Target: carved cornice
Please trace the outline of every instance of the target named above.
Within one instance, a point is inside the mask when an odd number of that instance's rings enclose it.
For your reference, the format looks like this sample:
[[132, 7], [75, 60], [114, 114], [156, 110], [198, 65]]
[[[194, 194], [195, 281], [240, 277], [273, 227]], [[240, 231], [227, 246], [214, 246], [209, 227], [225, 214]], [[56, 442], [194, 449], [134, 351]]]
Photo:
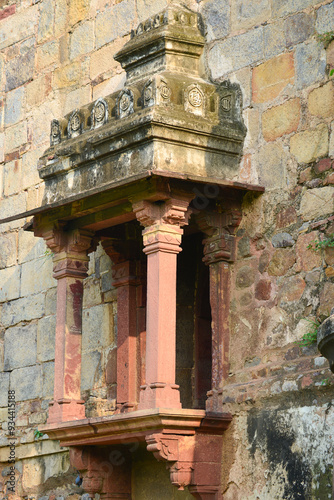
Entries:
[[203, 261], [207, 264], [223, 261], [231, 262], [235, 260], [236, 245], [234, 234], [241, 221], [241, 211], [236, 209], [222, 213], [214, 212], [204, 212], [196, 216], [197, 225], [206, 236], [208, 237], [203, 240], [204, 248], [204, 256]]

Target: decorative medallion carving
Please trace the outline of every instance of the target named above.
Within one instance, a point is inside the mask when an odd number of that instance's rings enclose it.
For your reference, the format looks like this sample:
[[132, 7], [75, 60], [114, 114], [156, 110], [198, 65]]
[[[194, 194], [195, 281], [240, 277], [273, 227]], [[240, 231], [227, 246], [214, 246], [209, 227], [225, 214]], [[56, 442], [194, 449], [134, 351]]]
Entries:
[[194, 114], [202, 116], [204, 112], [204, 94], [200, 87], [196, 84], [192, 84], [185, 90], [184, 95], [184, 100], [185, 110], [194, 113]]
[[155, 104], [155, 86], [153, 81], [149, 80], [144, 86], [142, 94], [142, 98], [143, 106], [144, 108], [152, 106]]
[[58, 120], [54, 119], [51, 123], [50, 143], [51, 146], [58, 144], [61, 142], [61, 137], [60, 124]]
[[170, 103], [171, 93], [171, 89], [168, 85], [166, 80], [165, 79], [161, 79], [159, 87], [159, 98], [160, 96], [159, 103], [162, 104], [168, 104]]
[[74, 110], [69, 119], [67, 128], [68, 134], [68, 138], [72, 138], [76, 137], [82, 133], [83, 123], [83, 121], [80, 115], [78, 110]]
[[231, 94], [221, 97], [220, 102], [222, 111], [225, 112], [230, 112], [232, 107], [232, 95]]
[[117, 109], [118, 115], [119, 118], [123, 118], [128, 116], [134, 112], [134, 99], [133, 92], [129, 89], [124, 89], [119, 95], [116, 102]]
[[99, 127], [103, 125], [107, 122], [108, 118], [108, 106], [107, 102], [103, 99], [99, 98], [96, 102], [92, 110], [91, 115], [91, 124], [92, 122], [91, 128], [94, 129]]

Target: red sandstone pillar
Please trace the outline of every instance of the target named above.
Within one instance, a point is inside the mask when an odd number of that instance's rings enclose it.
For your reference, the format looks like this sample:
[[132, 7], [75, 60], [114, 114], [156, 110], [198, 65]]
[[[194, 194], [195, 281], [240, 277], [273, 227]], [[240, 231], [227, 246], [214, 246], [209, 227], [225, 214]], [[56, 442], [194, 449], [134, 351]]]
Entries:
[[230, 304], [230, 262], [235, 260], [235, 240], [234, 233], [241, 220], [241, 213], [237, 210], [232, 210], [226, 213], [203, 213], [198, 218], [198, 224], [201, 230], [208, 236], [204, 241], [204, 256], [203, 261], [210, 266], [210, 300], [212, 320], [211, 324], [212, 338], [212, 387], [208, 394], [206, 405], [208, 411], [221, 411], [221, 405], [218, 400], [222, 393], [224, 382], [228, 377], [229, 371], [229, 349], [230, 335], [229, 326]]
[[146, 365], [145, 384], [141, 388], [139, 409], [153, 408], [181, 408], [179, 386], [175, 384], [176, 338], [176, 281], [177, 255], [181, 250], [180, 245], [183, 232], [181, 226], [187, 223], [186, 211], [190, 200], [180, 200], [172, 199], [160, 204], [143, 201], [133, 205], [137, 218], [145, 227], [143, 231], [144, 251], [147, 256], [147, 306], [146, 351]]
[[57, 230], [51, 230], [42, 234], [48, 246], [54, 254], [53, 260], [54, 264], [54, 277], [58, 280], [57, 287], [57, 301], [56, 324], [54, 394], [54, 400], [50, 404], [48, 423], [56, 423], [85, 418], [84, 402], [80, 396], [81, 370], [82, 309], [83, 287], [83, 280], [87, 275], [89, 258], [87, 253], [92, 243], [92, 233], [85, 231], [73, 231], [68, 233]]

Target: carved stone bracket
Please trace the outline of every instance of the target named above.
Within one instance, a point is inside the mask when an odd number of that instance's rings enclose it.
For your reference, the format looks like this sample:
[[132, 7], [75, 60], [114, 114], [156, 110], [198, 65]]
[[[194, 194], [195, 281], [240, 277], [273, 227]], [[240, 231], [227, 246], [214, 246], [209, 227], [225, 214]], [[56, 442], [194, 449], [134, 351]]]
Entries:
[[207, 236], [207, 238], [203, 240], [204, 248], [204, 256], [203, 260], [206, 264], [210, 264], [214, 262], [225, 261], [233, 262], [235, 258], [236, 247], [234, 234], [241, 221], [241, 211], [236, 209], [221, 213], [216, 212], [212, 213], [202, 213], [196, 217], [198, 226]]

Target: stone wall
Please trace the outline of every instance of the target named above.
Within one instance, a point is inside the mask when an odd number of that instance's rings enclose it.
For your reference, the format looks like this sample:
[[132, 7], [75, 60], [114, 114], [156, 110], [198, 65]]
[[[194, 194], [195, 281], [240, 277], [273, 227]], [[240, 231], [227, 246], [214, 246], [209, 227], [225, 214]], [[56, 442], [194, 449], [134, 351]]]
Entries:
[[[235, 415], [224, 443], [223, 487], [225, 500], [331, 498], [332, 431], [334, 423], [332, 374], [314, 346], [303, 347], [295, 343], [310, 329], [310, 320], [326, 318], [334, 304], [334, 249], [315, 251], [307, 247], [313, 242], [334, 233], [334, 81], [328, 70], [334, 66], [334, 41], [325, 49], [316, 36], [334, 30], [334, 1], [309, 0], [190, 0], [184, 3], [204, 16], [207, 43], [202, 63], [213, 79], [237, 81], [243, 90], [244, 117], [248, 130], [238, 180], [263, 185], [267, 191], [261, 195], [245, 195], [243, 206], [244, 217], [238, 232], [238, 254], [232, 278], [230, 378], [224, 392], [224, 409]], [[50, 122], [78, 107], [122, 88], [125, 73], [112, 57], [129, 38], [130, 29], [167, 5], [167, 0], [0, 0], [0, 218], [39, 207], [44, 191], [37, 172], [37, 161], [49, 144]], [[48, 405], [53, 391], [54, 336], [56, 284], [52, 276], [52, 262], [43, 242], [22, 229], [25, 219], [0, 225], [0, 413], [2, 425], [0, 437], [0, 498], [41, 500], [80, 499], [82, 491], [74, 485], [75, 472], [70, 468], [67, 451], [46, 437], [33, 435], [38, 425], [46, 422]], [[110, 259], [100, 247], [91, 257], [89, 276], [85, 282], [83, 338], [82, 388], [88, 416], [108, 414], [114, 409], [116, 309], [115, 292], [111, 288]], [[8, 492], [10, 441], [6, 391], [16, 390], [16, 494]]]

